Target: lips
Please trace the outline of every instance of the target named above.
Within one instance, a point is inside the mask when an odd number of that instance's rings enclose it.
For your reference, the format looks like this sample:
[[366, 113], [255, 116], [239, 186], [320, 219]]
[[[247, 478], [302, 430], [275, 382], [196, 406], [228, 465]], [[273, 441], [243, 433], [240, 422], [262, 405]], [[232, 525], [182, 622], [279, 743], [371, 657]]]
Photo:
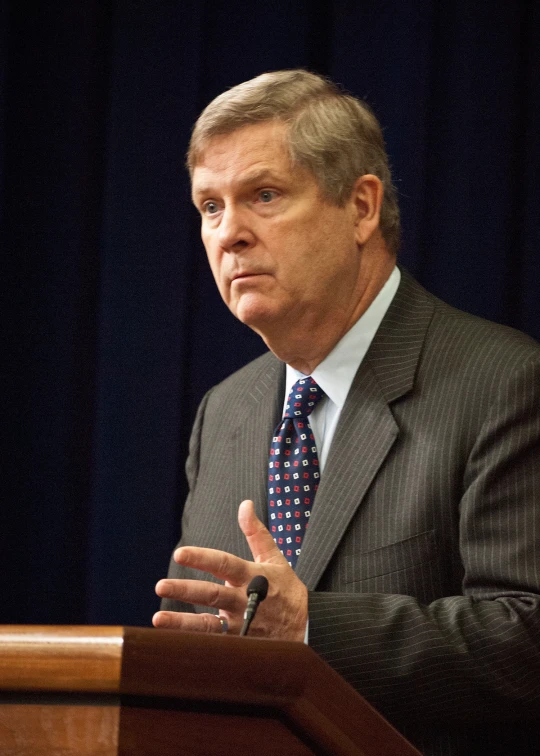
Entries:
[[243, 271], [236, 273], [231, 277], [231, 281], [234, 281], [252, 277], [263, 275], [265, 275], [264, 272], [258, 271]]

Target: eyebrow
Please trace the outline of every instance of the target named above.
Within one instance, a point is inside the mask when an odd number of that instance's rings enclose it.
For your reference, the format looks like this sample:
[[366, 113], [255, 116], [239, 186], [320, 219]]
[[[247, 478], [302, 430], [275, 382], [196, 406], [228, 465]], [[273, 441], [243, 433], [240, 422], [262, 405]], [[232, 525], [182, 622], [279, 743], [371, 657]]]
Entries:
[[[267, 169], [262, 170], [249, 173], [242, 177], [241, 183], [247, 185], [251, 185], [259, 182], [263, 183], [267, 181], [274, 181], [279, 180], [275, 173]], [[209, 185], [200, 185], [193, 192], [193, 198], [208, 194], [212, 195], [212, 187]]]

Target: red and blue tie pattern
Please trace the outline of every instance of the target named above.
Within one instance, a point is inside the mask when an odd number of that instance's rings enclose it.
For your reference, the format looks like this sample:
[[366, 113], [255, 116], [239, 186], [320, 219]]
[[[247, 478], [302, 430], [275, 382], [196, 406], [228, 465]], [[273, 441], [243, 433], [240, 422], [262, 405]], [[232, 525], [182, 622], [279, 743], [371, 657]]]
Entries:
[[268, 485], [269, 528], [274, 540], [291, 566], [295, 568], [301, 549], [319, 482], [320, 475], [317, 448], [308, 417], [325, 394], [310, 376], [296, 382], [289, 393], [284, 417], [275, 430], [270, 453]]

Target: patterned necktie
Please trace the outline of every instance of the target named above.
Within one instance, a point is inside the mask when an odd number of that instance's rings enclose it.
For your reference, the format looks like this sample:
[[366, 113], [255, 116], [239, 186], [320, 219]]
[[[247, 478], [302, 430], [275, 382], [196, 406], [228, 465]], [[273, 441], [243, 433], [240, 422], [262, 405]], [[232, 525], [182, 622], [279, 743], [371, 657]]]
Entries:
[[270, 530], [277, 545], [291, 566], [295, 568], [309, 520], [320, 476], [318, 455], [313, 433], [308, 418], [324, 394], [313, 378], [309, 377], [296, 382], [289, 393], [284, 417], [275, 430], [270, 453], [268, 488], [268, 501]]

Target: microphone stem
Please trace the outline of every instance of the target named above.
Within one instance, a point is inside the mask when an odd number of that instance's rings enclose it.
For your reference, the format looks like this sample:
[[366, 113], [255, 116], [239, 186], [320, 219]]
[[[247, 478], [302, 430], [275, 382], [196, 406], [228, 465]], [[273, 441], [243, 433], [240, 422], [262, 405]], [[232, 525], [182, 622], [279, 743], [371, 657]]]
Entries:
[[248, 632], [253, 616], [249, 617], [247, 617], [244, 621], [242, 628], [240, 632], [240, 636], [246, 636]]

